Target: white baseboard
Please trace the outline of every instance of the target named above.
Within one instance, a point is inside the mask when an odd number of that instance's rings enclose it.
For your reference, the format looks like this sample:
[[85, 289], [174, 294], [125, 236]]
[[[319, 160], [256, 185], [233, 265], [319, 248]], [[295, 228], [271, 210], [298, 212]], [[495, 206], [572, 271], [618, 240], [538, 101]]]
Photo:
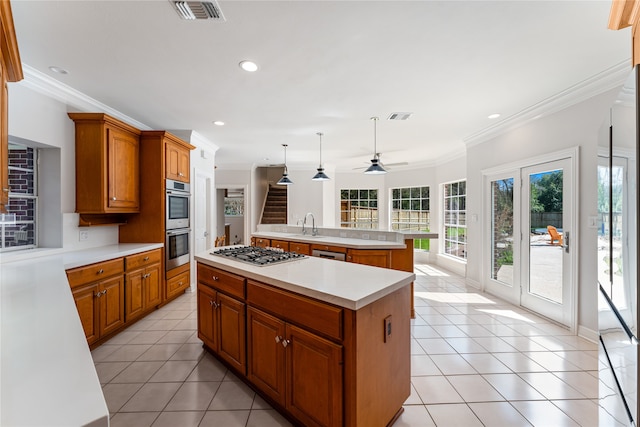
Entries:
[[599, 332], [585, 327], [583, 326], [578, 326], [578, 336], [595, 343], [599, 343]]

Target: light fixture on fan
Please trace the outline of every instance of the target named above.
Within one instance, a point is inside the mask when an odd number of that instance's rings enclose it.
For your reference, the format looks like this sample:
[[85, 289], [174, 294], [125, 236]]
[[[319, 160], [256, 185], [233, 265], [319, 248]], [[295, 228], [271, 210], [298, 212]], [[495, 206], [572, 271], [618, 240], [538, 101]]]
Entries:
[[322, 166], [322, 139], [323, 133], [319, 132], [317, 132], [318, 137], [319, 135], [320, 141], [320, 161], [318, 169], [317, 167], [317, 172], [312, 179], [312, 180], [317, 181], [323, 181], [330, 180], [330, 178], [324, 173], [324, 169]]
[[276, 183], [279, 185], [290, 185], [294, 183], [288, 178], [288, 174], [286, 162], [286, 149], [288, 145], [286, 144], [281, 144], [284, 148], [284, 170], [283, 175], [279, 181]]
[[377, 151], [377, 121], [380, 119], [377, 117], [370, 117], [374, 122], [374, 156], [371, 160], [371, 165], [363, 172], [366, 174], [384, 174], [388, 172], [380, 165], [379, 157], [379, 153]]

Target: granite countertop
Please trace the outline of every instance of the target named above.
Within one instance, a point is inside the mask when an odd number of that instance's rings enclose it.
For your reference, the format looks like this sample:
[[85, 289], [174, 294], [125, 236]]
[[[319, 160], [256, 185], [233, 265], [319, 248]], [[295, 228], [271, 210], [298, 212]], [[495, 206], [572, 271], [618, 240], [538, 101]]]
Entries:
[[16, 257], [11, 262], [9, 257], [4, 257], [0, 266], [0, 384], [2, 396], [0, 403], [0, 425], [15, 426], [30, 426], [61, 425], [70, 426], [90, 425], [95, 427], [109, 425], [109, 414], [98, 378], [65, 272], [66, 269], [90, 264], [162, 247], [164, 244], [119, 244], [73, 252], [58, 252], [48, 255], [44, 251], [34, 252], [32, 258]]
[[411, 283], [415, 278], [415, 274], [406, 272], [314, 257], [306, 257], [302, 259], [266, 266], [258, 266], [210, 254], [212, 250], [199, 253], [195, 256], [196, 261], [280, 288], [352, 310], [357, 310]]

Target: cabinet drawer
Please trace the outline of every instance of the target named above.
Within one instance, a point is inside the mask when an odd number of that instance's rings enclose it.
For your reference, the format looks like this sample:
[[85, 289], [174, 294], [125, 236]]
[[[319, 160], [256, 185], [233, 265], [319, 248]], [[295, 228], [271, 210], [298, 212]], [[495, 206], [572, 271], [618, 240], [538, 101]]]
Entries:
[[271, 246], [271, 239], [259, 238], [255, 237], [257, 238], [252, 238], [252, 245], [254, 246], [263, 247], [267, 247]]
[[186, 289], [190, 285], [189, 274], [188, 270], [180, 274], [167, 280], [166, 285], [167, 295], [167, 299], [182, 291]]
[[161, 252], [160, 248], [155, 250], [149, 251], [142, 253], [129, 256], [125, 257], [125, 262], [126, 270], [129, 271], [142, 267], [145, 267], [152, 264], [161, 262]]
[[310, 244], [295, 242], [290, 242], [289, 247], [289, 251], [305, 255], [311, 255], [311, 248], [310, 250], [311, 245]]
[[108, 277], [124, 273], [124, 265], [123, 258], [119, 258], [113, 260], [107, 261], [73, 269], [67, 270], [67, 274], [68, 280], [72, 288], [78, 286], [101, 280]]
[[198, 277], [198, 282], [205, 284], [230, 295], [243, 299], [245, 298], [245, 278], [204, 264], [198, 263], [197, 273]]
[[271, 247], [273, 247], [285, 250], [285, 251], [289, 251], [290, 245], [291, 244], [287, 241], [275, 240], [271, 240]]
[[341, 253], [345, 253], [346, 255], [347, 249], [344, 247], [335, 246], [329, 245], [317, 244], [313, 244], [311, 247], [312, 250], [318, 250], [334, 252]]
[[249, 280], [247, 286], [247, 300], [248, 304], [261, 308], [284, 320], [315, 331], [324, 335], [342, 341], [343, 333], [343, 309], [333, 306], [302, 296], [281, 290], [273, 287]]

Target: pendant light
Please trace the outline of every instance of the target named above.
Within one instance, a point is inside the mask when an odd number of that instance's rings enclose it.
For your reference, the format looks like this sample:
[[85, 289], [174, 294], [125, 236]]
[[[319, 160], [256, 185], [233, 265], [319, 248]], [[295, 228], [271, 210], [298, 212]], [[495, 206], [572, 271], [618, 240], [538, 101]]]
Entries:
[[313, 178], [312, 179], [312, 180], [317, 181], [323, 181], [330, 180], [330, 178], [324, 173], [324, 169], [322, 166], [322, 139], [323, 133], [319, 132], [317, 132], [318, 137], [319, 135], [320, 141], [320, 161], [318, 169], [317, 167], [317, 172]]
[[283, 175], [279, 181], [276, 183], [279, 185], [290, 185], [294, 183], [288, 178], [288, 174], [286, 162], [286, 149], [288, 145], [286, 144], [281, 144], [284, 148], [284, 170]]
[[371, 160], [371, 164], [368, 169], [363, 172], [366, 174], [384, 174], [387, 172], [380, 164], [379, 159], [379, 155], [377, 151], [377, 129], [376, 125], [379, 118], [377, 117], [370, 117], [374, 122], [374, 156]]

